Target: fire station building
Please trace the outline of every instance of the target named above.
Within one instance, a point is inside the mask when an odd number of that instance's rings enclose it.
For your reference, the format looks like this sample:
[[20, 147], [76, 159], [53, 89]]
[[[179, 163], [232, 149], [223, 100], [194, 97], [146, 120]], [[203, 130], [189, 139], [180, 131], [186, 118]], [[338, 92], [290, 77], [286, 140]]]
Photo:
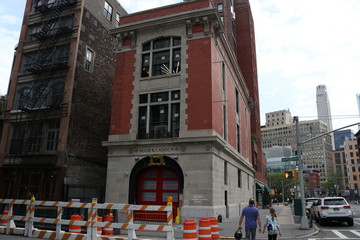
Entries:
[[[127, 15], [121, 18], [119, 27], [110, 32], [117, 39], [115, 74], [112, 96], [112, 108], [110, 134], [107, 141], [102, 144], [108, 148], [108, 159], [105, 201], [135, 204], [166, 205], [168, 195], [173, 197], [173, 206], [180, 207], [182, 218], [201, 217], [209, 217], [221, 215], [225, 218], [237, 216], [250, 197], [255, 197], [257, 180], [256, 173], [255, 162], [260, 160], [254, 158], [254, 133], [251, 126], [254, 121], [253, 108], [258, 108], [258, 102], [254, 101], [254, 84], [257, 88], [257, 77], [249, 89], [238, 60], [256, 65], [256, 58], [242, 59], [255, 54], [242, 54], [242, 49], [251, 49], [254, 45], [254, 41], [246, 45], [246, 41], [242, 41], [241, 24], [245, 24], [253, 32], [251, 13], [245, 17], [251, 21], [241, 21], [242, 8], [249, 10], [249, 1], [227, 1], [197, 0], [183, 2]], [[257, 152], [255, 156], [263, 155]]]

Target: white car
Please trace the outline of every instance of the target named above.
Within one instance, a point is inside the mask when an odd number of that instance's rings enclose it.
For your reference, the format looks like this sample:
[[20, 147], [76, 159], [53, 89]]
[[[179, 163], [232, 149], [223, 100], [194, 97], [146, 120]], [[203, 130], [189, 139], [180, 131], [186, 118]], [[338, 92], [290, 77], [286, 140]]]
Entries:
[[306, 205], [306, 209], [309, 209], [310, 211], [310, 209], [314, 203], [315, 203], [320, 199], [318, 198], [307, 198], [305, 199]]
[[353, 221], [353, 213], [349, 204], [344, 197], [325, 197], [325, 198], [321, 198], [315, 203], [314, 204], [312, 208], [313, 210], [313, 216], [317, 222], [318, 222], [322, 225], [324, 223], [328, 221], [332, 221], [347, 222], [348, 226], [353, 226], [354, 222]]

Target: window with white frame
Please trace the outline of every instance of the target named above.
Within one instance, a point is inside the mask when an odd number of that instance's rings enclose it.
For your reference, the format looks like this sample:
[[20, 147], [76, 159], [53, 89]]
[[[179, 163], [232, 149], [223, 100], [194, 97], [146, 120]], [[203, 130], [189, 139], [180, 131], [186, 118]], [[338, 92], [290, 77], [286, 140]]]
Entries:
[[148, 42], [143, 45], [142, 53], [142, 66], [141, 77], [148, 77], [162, 75], [171, 74], [175, 74], [180, 73], [181, 67], [181, 37], [167, 37], [165, 38], [161, 38]]
[[86, 51], [85, 66], [85, 70], [89, 72], [92, 72], [93, 68], [94, 54], [95, 53], [91, 50], [87, 48]]
[[116, 13], [116, 27], [118, 27], [120, 23], [120, 14], [118, 13]]
[[147, 139], [162, 138], [177, 137], [179, 136], [180, 110], [180, 93], [179, 89], [174, 91], [159, 92], [155, 93], [141, 94], [139, 97], [139, 107], [138, 130], [138, 139]]
[[109, 21], [113, 20], [112, 19], [112, 15], [113, 9], [111, 5], [106, 1], [105, 1], [104, 5], [104, 9], [103, 14], [105, 18]]

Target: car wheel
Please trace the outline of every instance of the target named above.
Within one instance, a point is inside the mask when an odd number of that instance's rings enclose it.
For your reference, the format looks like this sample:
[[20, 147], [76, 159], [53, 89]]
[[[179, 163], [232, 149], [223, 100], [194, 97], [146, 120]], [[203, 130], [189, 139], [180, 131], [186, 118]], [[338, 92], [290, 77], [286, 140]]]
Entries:
[[354, 224], [353, 219], [349, 220], [347, 222], [349, 226], [353, 226]]

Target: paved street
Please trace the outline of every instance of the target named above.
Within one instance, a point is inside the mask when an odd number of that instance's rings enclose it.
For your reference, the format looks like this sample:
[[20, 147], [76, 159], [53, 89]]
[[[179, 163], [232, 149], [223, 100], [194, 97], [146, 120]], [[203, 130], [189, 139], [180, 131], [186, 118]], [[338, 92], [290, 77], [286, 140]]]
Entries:
[[[273, 206], [277, 212], [283, 235], [280, 239], [288, 239], [317, 240], [326, 240], [347, 239], [351, 240], [360, 239], [360, 205], [350, 204], [354, 213], [354, 226], [350, 227], [345, 223], [329, 223], [323, 226], [315, 223], [314, 228], [307, 230], [299, 230], [300, 224], [297, 222], [298, 218], [293, 216], [293, 212], [290, 206], [285, 206], [281, 205], [277, 206]], [[219, 223], [219, 229], [221, 238], [232, 238], [234, 233], [238, 226], [238, 217], [233, 219], [226, 219], [221, 223]], [[151, 234], [139, 231], [137, 235], [139, 239], [166, 239], [165, 235], [160, 236], [159, 234], [153, 233]], [[37, 240], [37, 238], [28, 238], [20, 236], [7, 235], [1, 234], [0, 237], [1, 240]], [[175, 225], [175, 239], [182, 239], [182, 225]], [[259, 209], [263, 224], [265, 222], [265, 218], [268, 213], [268, 209]], [[267, 234], [257, 234], [257, 239], [267, 239]]]

